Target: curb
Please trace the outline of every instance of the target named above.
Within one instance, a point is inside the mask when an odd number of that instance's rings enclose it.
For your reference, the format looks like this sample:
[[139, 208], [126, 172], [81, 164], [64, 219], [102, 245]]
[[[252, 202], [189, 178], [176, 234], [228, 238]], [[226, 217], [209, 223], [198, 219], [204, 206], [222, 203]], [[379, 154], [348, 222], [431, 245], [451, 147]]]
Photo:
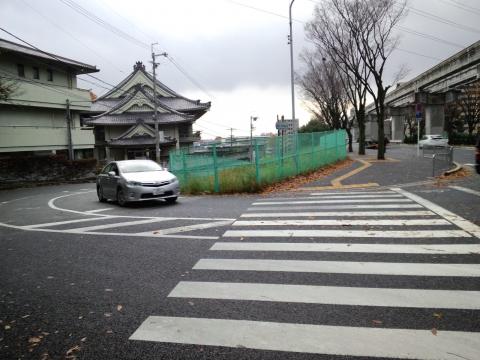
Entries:
[[443, 175], [447, 176], [452, 174], [462, 169], [463, 168], [462, 165], [456, 162], [453, 162], [453, 163], [455, 166], [456, 167], [450, 170], [446, 171], [445, 171]]

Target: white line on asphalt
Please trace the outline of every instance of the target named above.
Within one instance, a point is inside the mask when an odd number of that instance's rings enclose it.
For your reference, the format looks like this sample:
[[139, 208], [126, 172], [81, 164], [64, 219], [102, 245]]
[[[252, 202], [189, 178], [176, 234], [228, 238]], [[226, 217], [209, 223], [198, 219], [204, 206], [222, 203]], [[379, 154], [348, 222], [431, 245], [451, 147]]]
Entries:
[[100, 208], [102, 209], [98, 209], [86, 211], [86, 213], [96, 213], [106, 211], [113, 210], [113, 208]]
[[246, 210], [250, 211], [256, 211], [260, 210], [264, 211], [273, 210], [277, 211], [280, 210], [305, 210], [309, 209], [322, 210], [336, 210], [367, 209], [413, 209], [424, 208], [420, 205], [415, 203], [409, 204], [379, 204], [371, 205], [365, 204], [359, 205], [355, 204], [349, 205], [316, 205], [310, 206], [306, 205], [302, 206], [267, 206], [263, 207], [261, 206], [251, 207]]
[[277, 242], [273, 243], [257, 242], [216, 242], [209, 250], [220, 251], [275, 251], [298, 252], [337, 252], [360, 253], [393, 253], [416, 254], [480, 254], [480, 245], [474, 244], [383, 244], [361, 244], [339, 243], [281, 243]]
[[341, 237], [362, 237], [385, 238], [429, 238], [472, 237], [468, 232], [461, 230], [401, 230], [397, 231], [393, 230], [301, 230], [279, 229], [277, 230], [230, 230], [226, 231], [223, 237], [287, 237], [330, 237], [334, 238]]
[[93, 226], [77, 228], [69, 229], [68, 228], [69, 232], [77, 233], [80, 232], [86, 232], [94, 230], [98, 230], [122, 227], [140, 225], [145, 224], [166, 221], [166, 219], [155, 218], [153, 219], [145, 219], [134, 221], [122, 222], [118, 223], [106, 224]]
[[19, 230], [30, 231], [44, 232], [55, 233], [72, 234], [79, 235], [77, 234], [88, 235], [115, 236], [117, 237], [121, 236], [130, 237], [143, 237], [166, 238], [204, 240], [202, 239], [214, 240], [218, 239], [218, 236], [204, 236], [182, 235], [157, 235], [150, 233], [118, 233], [96, 232], [80, 232], [69, 230], [40, 229], [34, 228], [31, 229], [27, 227], [8, 224], [4, 223], [0, 223], [0, 226]]
[[437, 215], [430, 211], [423, 211], [361, 211], [327, 212], [293, 212], [271, 213], [243, 213], [240, 217], [248, 218], [265, 217], [269, 218], [282, 217], [373, 217], [406, 216], [426, 216]]
[[128, 339], [133, 340], [239, 348], [335, 355], [389, 358], [402, 358], [432, 360], [455, 359], [477, 359], [480, 346], [480, 332], [445, 331], [439, 330], [435, 337], [430, 330], [393, 329], [302, 324], [202, 318], [150, 316], [142, 324]]
[[320, 196], [298, 197], [273, 197], [262, 199], [258, 199], [255, 201], [262, 201], [293, 200], [301, 199], [305, 200], [310, 199], [310, 200], [315, 199], [317, 200], [322, 199], [351, 199], [374, 198], [390, 198], [394, 199], [398, 198], [402, 198], [403, 196], [399, 194], [392, 193], [392, 195], [342, 195]]
[[476, 237], [480, 239], [480, 226], [477, 225], [431, 202], [416, 195], [399, 188], [392, 188], [392, 190], [397, 192], [422, 205], [426, 208], [436, 213], [447, 220]]
[[285, 220], [263, 220], [241, 221], [237, 221], [233, 223], [233, 226], [417, 226], [426, 225], [430, 226], [447, 225], [453, 225], [444, 219], [380, 219], [382, 220], [374, 219], [363, 220], [353, 219], [325, 219], [317, 220], [289, 219]]
[[480, 192], [467, 188], [459, 186], [448, 186], [451, 188], [456, 190], [461, 191], [478, 196], [480, 196]]
[[406, 203], [413, 202], [409, 199], [341, 199], [337, 200], [314, 200], [308, 201], [310, 200], [300, 201], [272, 201], [256, 202], [251, 205], [261, 205], [259, 206], [267, 205], [271, 205], [294, 204], [325, 204], [342, 203], [340, 204], [349, 203], [387, 203], [385, 202], [394, 203]]
[[480, 264], [466, 264], [414, 263], [361, 262], [335, 261], [284, 260], [256, 259], [200, 259], [193, 268], [196, 270], [224, 270], [257, 271], [294, 272], [317, 273], [334, 273], [357, 274], [418, 276], [442, 276], [449, 277], [453, 276], [468, 277], [480, 277]]
[[167, 297], [233, 300], [265, 301], [344, 305], [424, 308], [459, 309], [480, 310], [480, 291], [436, 290], [410, 289], [376, 288], [299, 285], [255, 283], [203, 282], [180, 281]]
[[94, 218], [78, 219], [62, 221], [46, 223], [35, 224], [31, 225], [25, 225], [24, 228], [34, 229], [35, 228], [42, 228], [46, 227], [62, 225], [69, 224], [84, 222], [93, 221], [104, 220], [104, 218], [96, 217]]
[[311, 193], [308, 195], [319, 197], [323, 196], [338, 195], [365, 195], [390, 194], [395, 194], [395, 192], [391, 191], [352, 191], [350, 192], [346, 191], [342, 191], [344, 192], [338, 191], [340, 192], [317, 192]]
[[229, 225], [233, 222], [229, 220], [227, 221], [221, 221], [206, 223], [183, 226], [179, 227], [162, 229], [148, 232], [138, 233], [141, 234], [149, 234], [162, 235], [171, 234], [196, 230], [200, 230], [209, 228], [218, 227]]

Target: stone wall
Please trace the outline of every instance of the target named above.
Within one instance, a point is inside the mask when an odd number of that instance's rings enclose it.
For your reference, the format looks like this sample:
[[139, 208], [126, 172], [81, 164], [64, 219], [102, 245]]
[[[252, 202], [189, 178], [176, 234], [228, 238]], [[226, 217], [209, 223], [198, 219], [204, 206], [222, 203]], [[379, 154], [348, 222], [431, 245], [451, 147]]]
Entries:
[[51, 155], [53, 156], [38, 156], [20, 157], [0, 159], [0, 188], [11, 188], [28, 185], [35, 185], [45, 183], [53, 183], [94, 180], [97, 169], [97, 161], [94, 159], [86, 159], [70, 161], [61, 156]]

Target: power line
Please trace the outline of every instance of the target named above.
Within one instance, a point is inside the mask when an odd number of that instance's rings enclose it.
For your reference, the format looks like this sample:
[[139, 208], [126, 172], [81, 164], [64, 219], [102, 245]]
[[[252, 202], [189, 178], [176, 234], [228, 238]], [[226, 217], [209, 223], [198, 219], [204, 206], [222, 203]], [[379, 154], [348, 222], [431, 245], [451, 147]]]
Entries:
[[452, 0], [449, 2], [448, 2], [444, 0], [440, 0], [443, 2], [449, 5], [465, 11], [469, 13], [473, 13], [477, 15], [480, 15], [480, 9], [469, 6], [465, 4], [461, 3], [457, 1]]
[[93, 22], [107, 30], [128, 41], [140, 47], [148, 49], [150, 48], [148, 44], [140, 40], [139, 40], [118, 28], [108, 23], [86, 9], [79, 5], [73, 0], [58, 0], [76, 12], [87, 18]]
[[442, 59], [435, 57], [427, 55], [426, 55], [413, 51], [400, 48], [396, 47], [395, 50], [403, 51], [404, 52], [419, 56], [435, 60], [439, 61], [443, 61], [445, 59]]
[[413, 13], [420, 16], [454, 27], [461, 29], [465, 31], [468, 31], [476, 33], [480, 33], [480, 30], [475, 28], [452, 21], [436, 15], [431, 14], [422, 10], [417, 9], [407, 5], [407, 9]]
[[38, 10], [24, 0], [21, 0], [24, 4], [30, 8], [46, 20], [59, 29], [77, 41], [92, 52], [106, 61], [120, 72], [123, 73], [125, 72], [119, 68], [113, 63], [111, 61], [94, 50], [70, 32], [51, 20], [43, 14]]

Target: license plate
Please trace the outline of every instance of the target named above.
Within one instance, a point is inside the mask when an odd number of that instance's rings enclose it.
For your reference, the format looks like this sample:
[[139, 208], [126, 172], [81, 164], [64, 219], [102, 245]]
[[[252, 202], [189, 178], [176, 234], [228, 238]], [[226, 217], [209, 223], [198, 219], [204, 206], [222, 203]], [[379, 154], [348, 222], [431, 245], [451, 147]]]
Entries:
[[153, 191], [153, 195], [158, 195], [163, 194], [163, 190], [161, 189], [154, 189]]

